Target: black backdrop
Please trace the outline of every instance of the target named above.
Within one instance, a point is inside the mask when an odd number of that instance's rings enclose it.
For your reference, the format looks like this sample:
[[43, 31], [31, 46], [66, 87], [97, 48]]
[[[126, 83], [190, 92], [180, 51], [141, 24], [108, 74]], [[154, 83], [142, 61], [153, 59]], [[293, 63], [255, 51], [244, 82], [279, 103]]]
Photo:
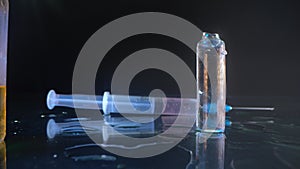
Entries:
[[[12, 0], [10, 4], [8, 79], [8, 89], [9, 103], [22, 94], [34, 94], [44, 98], [49, 89], [55, 89], [59, 92], [66, 93], [71, 93], [73, 67], [77, 57], [86, 40], [97, 30], [107, 23], [122, 16], [134, 13], [149, 11], [170, 13], [183, 18], [198, 26], [201, 30], [211, 32], [218, 32], [226, 44], [228, 53], [227, 58], [227, 86], [228, 96], [300, 96], [300, 80], [297, 76], [300, 72], [299, 64], [300, 34], [300, 9], [297, 1], [283, 0], [253, 0], [249, 1], [233, 0], [214, 0], [172, 1], [150, 0], [143, 1], [139, 0], [112, 0], [108, 1], [92, 0], [81, 1], [77, 0]], [[170, 50], [182, 57], [193, 68], [194, 54], [180, 43], [169, 38], [156, 35], [141, 35], [126, 39], [114, 47], [106, 57], [105, 64], [99, 68], [97, 86], [99, 92], [109, 89], [111, 74], [120, 61], [134, 51], [149, 47], [157, 47]], [[158, 82], [166, 80], [163, 84], [175, 82], [168, 75], [160, 72], [151, 71], [158, 76], [149, 79], [145, 78], [148, 72], [141, 72], [133, 82], [134, 93], [140, 93], [156, 86]], [[175, 93], [178, 89], [176, 85], [166, 85], [161, 87]], [[147, 85], [149, 81], [157, 83], [152, 86]]]

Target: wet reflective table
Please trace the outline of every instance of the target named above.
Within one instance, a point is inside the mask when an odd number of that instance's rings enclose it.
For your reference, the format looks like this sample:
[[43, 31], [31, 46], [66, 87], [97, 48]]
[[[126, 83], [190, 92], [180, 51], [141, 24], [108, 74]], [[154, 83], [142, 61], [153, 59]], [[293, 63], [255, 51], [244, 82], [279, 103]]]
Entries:
[[[180, 143], [168, 151], [156, 156], [145, 158], [128, 158], [115, 155], [96, 145], [82, 132], [82, 128], [79, 128], [75, 119], [74, 110], [59, 108], [53, 111], [49, 111], [41, 106], [30, 106], [33, 102], [38, 105], [44, 105], [29, 99], [22, 103], [14, 103], [19, 106], [9, 108], [7, 125], [8, 129], [5, 144], [0, 144], [0, 167], [9, 169], [20, 168], [31, 169], [38, 168], [47, 169], [58, 168], [87, 169], [91, 168], [118, 169], [124, 168], [133, 169], [164, 169], [168, 168], [177, 169], [185, 168], [190, 169], [194, 168], [209, 169], [241, 169], [254, 168], [271, 169], [300, 168], [300, 109], [297, 108], [300, 99], [279, 97], [277, 98], [246, 97], [244, 98], [228, 98], [228, 102], [233, 105], [258, 106], [275, 106], [276, 110], [272, 112], [247, 111], [233, 111], [227, 114], [227, 119], [232, 120], [232, 125], [226, 128], [226, 133], [208, 136], [201, 133], [197, 133], [192, 130]], [[141, 126], [127, 122], [119, 116], [109, 117], [102, 122], [117, 127], [119, 132], [124, 133], [130, 137], [141, 138], [149, 137], [165, 130], [173, 123], [175, 117], [169, 116], [159, 118], [152, 123]], [[129, 146], [120, 141], [113, 131], [94, 128], [88, 123], [85, 127], [92, 133], [101, 135], [103, 146], [110, 146], [130, 152], [131, 149], [150, 148], [160, 145], [162, 143], [149, 143], [142, 145], [133, 145]], [[53, 132], [52, 139], [48, 139], [46, 130], [49, 119], [53, 119], [54, 124], [67, 124], [58, 132]], [[181, 137], [180, 133], [175, 133], [176, 137]], [[118, 124], [124, 124], [119, 127]], [[30, 118], [27, 114], [31, 114]]]

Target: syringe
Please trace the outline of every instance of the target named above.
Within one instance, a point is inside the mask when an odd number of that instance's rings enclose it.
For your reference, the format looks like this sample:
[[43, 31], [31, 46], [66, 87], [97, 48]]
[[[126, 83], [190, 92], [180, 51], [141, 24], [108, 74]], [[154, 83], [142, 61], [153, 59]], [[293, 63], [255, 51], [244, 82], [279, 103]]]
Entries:
[[[123, 110], [122, 114], [126, 109], [128, 113], [134, 113], [134, 109], [144, 114], [153, 114], [156, 112], [163, 112], [163, 115], [178, 115], [177, 113], [173, 114], [180, 109], [180, 105], [183, 101], [186, 107], [193, 106], [197, 103], [197, 99], [191, 98], [168, 98], [152, 97], [136, 96], [116, 95], [112, 95], [108, 92], [104, 92], [103, 96], [82, 95], [76, 94], [74, 95], [56, 94], [54, 90], [50, 90], [47, 96], [47, 106], [51, 111], [55, 106], [94, 110], [103, 109], [104, 114], [117, 113], [119, 109]], [[228, 112], [234, 110], [247, 110], [268, 111], [272, 111], [275, 109], [272, 107], [234, 107], [226, 104], [225, 111]], [[214, 104], [203, 105], [202, 108], [208, 108], [212, 112], [217, 112], [214, 110], [217, 106]], [[168, 106], [167, 103], [170, 105], [167, 111], [157, 111], [157, 109], [162, 110], [163, 106]], [[173, 111], [168, 111], [170, 109]]]
[[[127, 113], [134, 114], [138, 113], [146, 115], [158, 114], [171, 115], [178, 115], [179, 110], [182, 109], [182, 114], [189, 115], [193, 115], [190, 113], [196, 111], [197, 99], [191, 98], [176, 98], [154, 97], [136, 96], [116, 95], [112, 95], [108, 92], [104, 92], [103, 96], [79, 95], [78, 94], [72, 95], [56, 94], [54, 90], [50, 90], [47, 96], [47, 106], [50, 110], [57, 106], [84, 109], [98, 110], [101, 109], [105, 114], [116, 113]], [[179, 106], [183, 104], [183, 107]]]

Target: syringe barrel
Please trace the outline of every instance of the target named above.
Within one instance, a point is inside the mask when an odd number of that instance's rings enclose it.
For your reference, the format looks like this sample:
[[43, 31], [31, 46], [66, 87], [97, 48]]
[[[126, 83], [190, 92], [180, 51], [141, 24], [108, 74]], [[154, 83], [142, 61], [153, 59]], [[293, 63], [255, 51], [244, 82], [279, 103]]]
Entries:
[[125, 113], [147, 115], [157, 114], [168, 115], [177, 115], [181, 112], [182, 115], [192, 115], [196, 110], [198, 104], [197, 99], [191, 98], [178, 98], [158, 97], [136, 96], [114, 95], [110, 95], [109, 92], [105, 92], [103, 96], [103, 102], [102, 106], [104, 114], [108, 114], [117, 112], [118, 113]]
[[66, 107], [84, 109], [92, 109], [96, 110], [100, 108], [102, 108], [102, 101], [103, 97], [102, 96], [84, 95], [78, 95], [80, 94], [72, 95], [56, 94], [54, 90], [50, 90], [47, 96], [47, 107], [51, 110], [56, 106]]
[[130, 113], [149, 114], [153, 114], [154, 112], [155, 105], [154, 98], [149, 97], [137, 96], [116, 95], [112, 95], [108, 92], [104, 92], [103, 99], [102, 109], [104, 113], [105, 114], [109, 114], [113, 112]]

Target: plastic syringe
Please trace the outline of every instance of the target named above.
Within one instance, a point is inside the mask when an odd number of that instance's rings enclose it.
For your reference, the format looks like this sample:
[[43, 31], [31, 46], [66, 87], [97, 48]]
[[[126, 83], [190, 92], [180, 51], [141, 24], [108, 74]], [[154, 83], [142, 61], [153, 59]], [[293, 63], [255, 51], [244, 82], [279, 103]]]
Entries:
[[[156, 112], [155, 109], [163, 104], [166, 105], [167, 102], [174, 106], [176, 108], [180, 108], [181, 101], [184, 101], [186, 103], [190, 103], [190, 105], [194, 105], [197, 103], [197, 99], [191, 98], [164, 98], [154, 97], [136, 96], [116, 95], [112, 95], [108, 92], [104, 92], [103, 96], [81, 95], [77, 94], [73, 95], [60, 94], [56, 94], [54, 90], [50, 90], [47, 96], [47, 107], [51, 110], [56, 106], [73, 108], [97, 110], [102, 109], [105, 114], [115, 113], [119, 112], [120, 108], [126, 109], [132, 107], [140, 112], [143, 112], [143, 114], [153, 114]], [[234, 110], [247, 110], [268, 111], [272, 111], [275, 109], [272, 107], [234, 107], [226, 104], [225, 111], [228, 112]], [[214, 104], [207, 104], [201, 108], [209, 108], [210, 111], [215, 112], [217, 106]], [[166, 111], [162, 114], [167, 115], [174, 115], [174, 113], [170, 113]], [[132, 112], [131, 108], [128, 112]], [[118, 110], [116, 106], [116, 105], [118, 105]]]
[[[172, 115], [178, 115], [179, 110], [182, 109], [181, 113], [187, 115], [191, 115], [190, 111], [191, 112], [196, 111], [197, 99], [191, 98], [176, 98], [154, 97], [137, 96], [119, 95], [112, 95], [108, 92], [104, 92], [103, 96], [81, 95], [76, 94], [74, 95], [56, 94], [54, 90], [50, 90], [47, 96], [47, 106], [50, 110], [57, 106], [74, 108], [83, 109], [98, 110], [100, 109], [106, 114], [123, 112], [121, 113], [138, 114], [136, 113], [147, 115], [157, 114]], [[180, 106], [182, 102], [183, 107]]]

